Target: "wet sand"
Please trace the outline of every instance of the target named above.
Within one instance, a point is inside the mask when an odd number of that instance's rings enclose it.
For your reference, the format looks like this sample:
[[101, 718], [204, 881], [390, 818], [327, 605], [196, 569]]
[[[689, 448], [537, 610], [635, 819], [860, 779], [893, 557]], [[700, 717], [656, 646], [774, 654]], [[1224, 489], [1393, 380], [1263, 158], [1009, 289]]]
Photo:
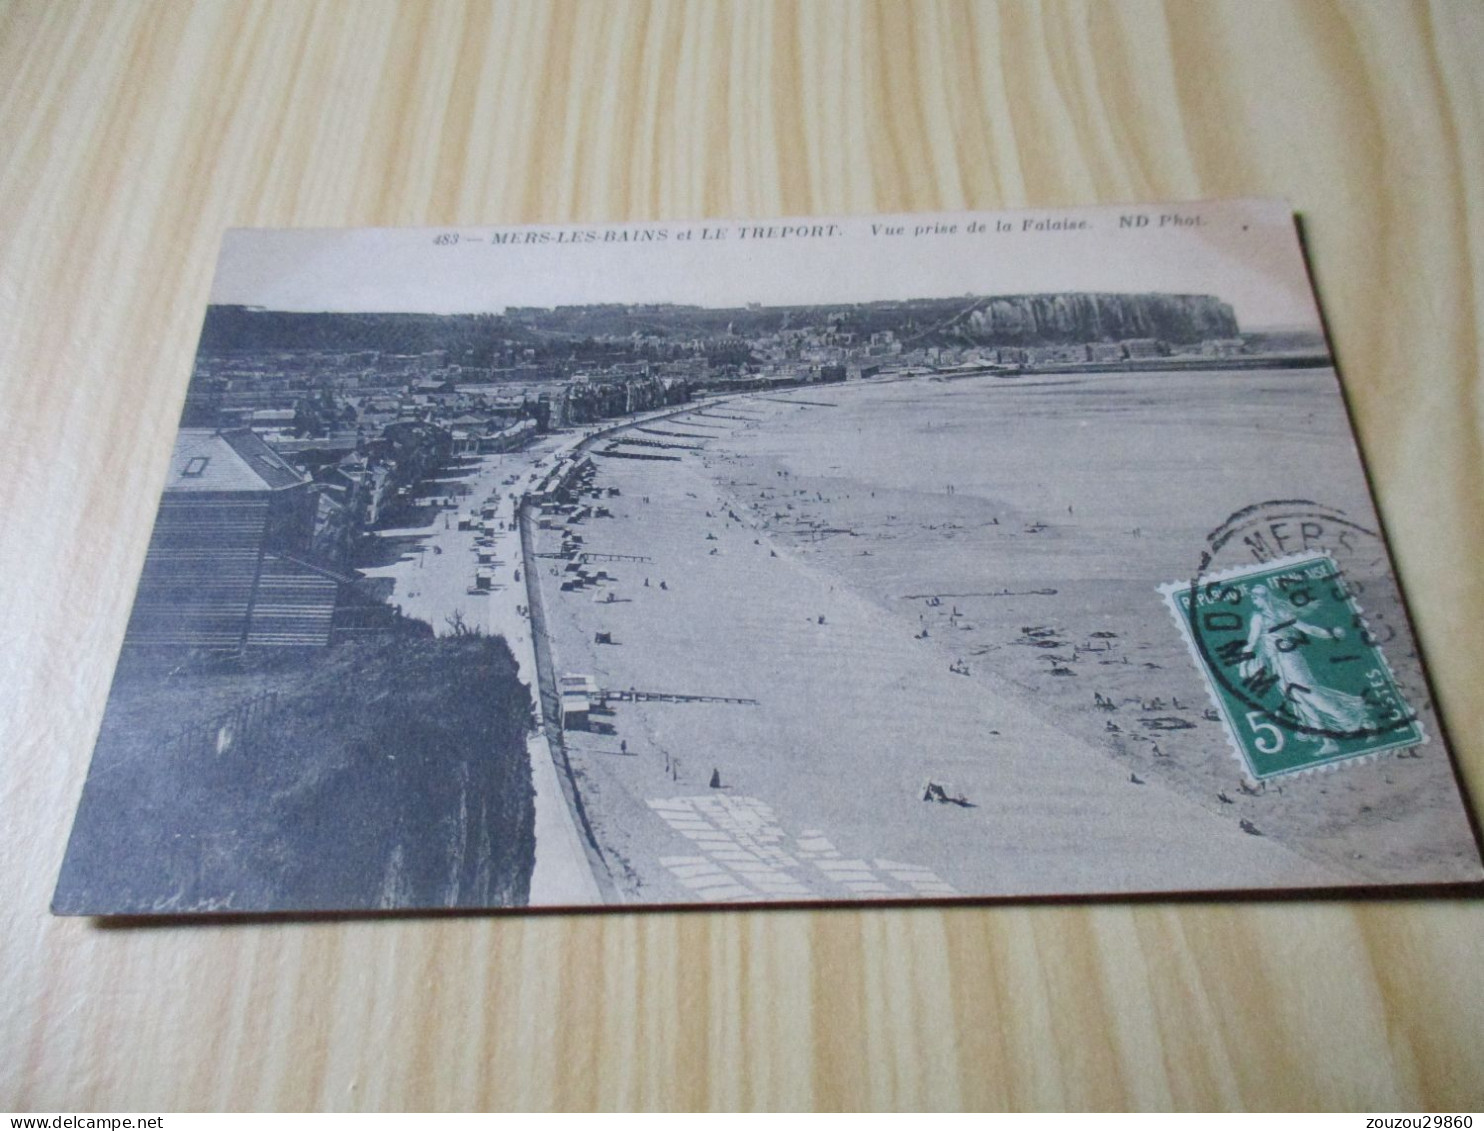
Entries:
[[[612, 582], [572, 593], [546, 589], [558, 670], [590, 674], [606, 689], [755, 698], [759, 704], [618, 702], [607, 734], [569, 733], [572, 765], [617, 882], [629, 899], [668, 901], [1044, 894], [1307, 886], [1469, 874], [1471, 851], [1443, 757], [1389, 760], [1249, 792], [1155, 586], [1190, 574], [1207, 531], [1240, 507], [1306, 487], [1359, 515], [1370, 511], [1358, 474], [1336, 473], [1334, 452], [1349, 436], [1330, 375], [1256, 373], [888, 383], [736, 399], [648, 425], [644, 439], [697, 446], [664, 463], [595, 456], [614, 517], [581, 523], [586, 549], [652, 557], [651, 563], [608, 563]], [[1284, 467], [1250, 458], [1255, 434], [1287, 428], [1296, 460]]]

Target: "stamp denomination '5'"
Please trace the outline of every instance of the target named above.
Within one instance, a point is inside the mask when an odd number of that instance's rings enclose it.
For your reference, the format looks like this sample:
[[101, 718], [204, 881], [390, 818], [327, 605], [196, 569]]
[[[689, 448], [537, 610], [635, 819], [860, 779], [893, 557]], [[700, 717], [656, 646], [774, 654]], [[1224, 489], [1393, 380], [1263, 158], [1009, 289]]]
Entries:
[[1309, 553], [1160, 587], [1191, 649], [1234, 746], [1252, 777], [1259, 780], [1421, 744], [1425, 739], [1420, 723], [1404, 699], [1386, 661], [1339, 569], [1327, 553]]

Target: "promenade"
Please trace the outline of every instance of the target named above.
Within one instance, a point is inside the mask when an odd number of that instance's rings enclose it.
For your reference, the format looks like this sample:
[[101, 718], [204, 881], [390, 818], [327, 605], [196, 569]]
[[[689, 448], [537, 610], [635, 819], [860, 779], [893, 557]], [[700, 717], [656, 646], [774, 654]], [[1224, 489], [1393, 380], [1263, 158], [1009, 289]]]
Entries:
[[[528, 732], [527, 751], [534, 787], [536, 854], [530, 889], [532, 906], [577, 906], [605, 902], [558, 774], [540, 702], [538, 667], [531, 620], [522, 610], [527, 606], [526, 585], [516, 577], [522, 568], [521, 537], [518, 528], [517, 499], [542, 478], [545, 469], [580, 440], [579, 435], [561, 434], [545, 437], [523, 451], [483, 458], [477, 471], [464, 482], [469, 492], [455, 508], [446, 509], [424, 526], [382, 531], [380, 536], [405, 549], [396, 563], [362, 570], [368, 577], [390, 578], [394, 586], [389, 600], [406, 614], [428, 622], [439, 635], [454, 631], [460, 625], [504, 637], [518, 665], [521, 680], [532, 689], [538, 725]], [[459, 514], [494, 500], [486, 567], [493, 570], [492, 587], [480, 593], [471, 592], [479, 562], [476, 554], [479, 531], [459, 529]]]

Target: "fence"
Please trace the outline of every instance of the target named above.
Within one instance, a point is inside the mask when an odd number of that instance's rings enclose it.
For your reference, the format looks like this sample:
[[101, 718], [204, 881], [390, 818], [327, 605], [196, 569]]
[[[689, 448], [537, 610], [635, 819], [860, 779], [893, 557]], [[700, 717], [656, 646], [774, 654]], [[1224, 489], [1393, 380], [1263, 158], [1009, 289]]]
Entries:
[[267, 690], [250, 697], [228, 710], [208, 720], [188, 723], [157, 743], [152, 752], [153, 756], [191, 757], [246, 752], [261, 736], [278, 711], [278, 691]]

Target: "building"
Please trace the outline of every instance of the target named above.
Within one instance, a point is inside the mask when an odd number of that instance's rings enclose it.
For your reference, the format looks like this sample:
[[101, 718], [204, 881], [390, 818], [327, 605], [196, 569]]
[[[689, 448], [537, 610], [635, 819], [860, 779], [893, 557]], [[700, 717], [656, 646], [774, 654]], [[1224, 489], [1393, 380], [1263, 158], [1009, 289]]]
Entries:
[[585, 730], [589, 728], [593, 706], [599, 698], [600, 692], [595, 680], [591, 675], [577, 674], [565, 674], [559, 680], [562, 730]]
[[341, 581], [350, 580], [310, 562], [319, 498], [312, 483], [251, 430], [180, 429], [125, 639], [125, 646], [167, 646], [236, 651], [249, 647], [320, 646], [328, 643]]
[[1126, 357], [1130, 360], [1146, 360], [1165, 356], [1169, 352], [1159, 340], [1147, 338], [1140, 339], [1126, 339], [1121, 343], [1125, 352]]
[[1246, 343], [1240, 338], [1231, 338], [1227, 339], [1207, 339], [1202, 341], [1200, 345], [1200, 352], [1202, 356], [1211, 357], [1237, 357], [1243, 355], [1246, 351]]
[[537, 430], [536, 420], [526, 419], [498, 430], [490, 430], [476, 437], [476, 450], [483, 454], [499, 453], [518, 450], [535, 437]]

